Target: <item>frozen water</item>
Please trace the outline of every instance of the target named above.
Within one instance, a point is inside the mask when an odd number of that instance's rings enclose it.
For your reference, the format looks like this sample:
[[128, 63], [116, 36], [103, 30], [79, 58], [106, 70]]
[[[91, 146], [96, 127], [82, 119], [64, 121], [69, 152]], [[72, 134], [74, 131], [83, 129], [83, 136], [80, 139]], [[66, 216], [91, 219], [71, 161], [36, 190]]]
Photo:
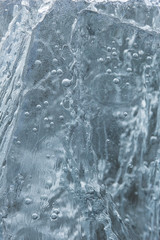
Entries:
[[160, 14], [159, 1], [140, 0], [120, 1], [112, 1], [30, 0], [0, 1], [0, 153], [0, 240], [143, 240], [160, 240], [159, 218], [160, 214], [160, 132], [159, 75], [160, 59]]

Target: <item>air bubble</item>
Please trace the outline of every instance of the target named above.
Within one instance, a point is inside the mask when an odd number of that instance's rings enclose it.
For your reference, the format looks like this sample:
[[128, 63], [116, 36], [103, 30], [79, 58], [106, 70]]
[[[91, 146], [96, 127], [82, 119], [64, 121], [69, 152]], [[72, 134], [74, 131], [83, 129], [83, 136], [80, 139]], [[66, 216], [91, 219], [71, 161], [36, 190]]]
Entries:
[[127, 72], [132, 72], [132, 68], [127, 68]]
[[71, 84], [71, 80], [67, 79], [63, 79], [62, 81], [62, 85], [65, 87], [69, 87]]
[[53, 63], [58, 63], [58, 61], [55, 57], [53, 60]]
[[50, 122], [50, 125], [53, 126], [54, 124], [54, 122]]
[[56, 213], [52, 213], [50, 217], [52, 221], [53, 220], [55, 220], [59, 217], [58, 216]]
[[123, 114], [126, 118], [128, 114], [129, 113], [125, 112]]
[[113, 57], [114, 56], [117, 56], [117, 52], [112, 52]]
[[125, 223], [128, 224], [130, 223], [130, 220], [127, 218], [125, 218]]
[[97, 58], [97, 62], [104, 62], [104, 59], [103, 58], [99, 58], [98, 60]]
[[150, 140], [151, 140], [152, 143], [156, 143], [158, 139], [157, 140], [157, 136], [151, 136]]
[[138, 58], [138, 54], [137, 53], [133, 53], [133, 57], [136, 58]]
[[37, 109], [41, 109], [42, 108], [41, 105], [38, 104], [36, 107]]
[[32, 199], [28, 198], [25, 199], [25, 204], [28, 205], [32, 203]]
[[52, 213], [54, 213], [58, 215], [60, 212], [58, 208], [54, 208], [53, 210], [52, 208]]
[[141, 50], [138, 52], [140, 56], [144, 55], [144, 51], [142, 50]]
[[33, 128], [33, 132], [37, 132], [37, 128]]
[[62, 69], [57, 69], [57, 73], [58, 75], [62, 75], [63, 73]]
[[38, 50], [37, 48], [37, 52], [41, 53], [43, 51], [40, 47]]
[[49, 179], [46, 183], [45, 187], [49, 189], [52, 187], [52, 181], [50, 180]]
[[111, 69], [107, 69], [106, 73], [107, 72], [109, 74], [113, 71]]
[[55, 69], [51, 71], [52, 76], [53, 75], [57, 74], [57, 71]]
[[44, 105], [48, 105], [48, 101], [44, 101]]
[[45, 201], [49, 199], [48, 198], [47, 195], [43, 194], [45, 195], [41, 195], [40, 199]]
[[25, 115], [27, 118], [29, 116], [29, 112], [25, 112], [24, 116]]
[[18, 89], [21, 85], [20, 81], [18, 81], [16, 85], [17, 88], [18, 86]]
[[151, 64], [152, 62], [152, 57], [151, 56], [147, 56], [147, 60], [146, 58], [148, 64]]
[[116, 85], [117, 84], [119, 83], [119, 79], [118, 78], [114, 78], [113, 81]]
[[34, 220], [38, 219], [38, 217], [39, 217], [37, 213], [33, 213], [32, 216], [33, 221]]
[[133, 45], [136, 49], [138, 45], [137, 44], [137, 43], [134, 43]]
[[59, 118], [60, 120], [64, 120], [64, 116], [62, 115], [60, 115]]
[[35, 65], [39, 66], [40, 65], [43, 63], [39, 60], [36, 60], [35, 63]]

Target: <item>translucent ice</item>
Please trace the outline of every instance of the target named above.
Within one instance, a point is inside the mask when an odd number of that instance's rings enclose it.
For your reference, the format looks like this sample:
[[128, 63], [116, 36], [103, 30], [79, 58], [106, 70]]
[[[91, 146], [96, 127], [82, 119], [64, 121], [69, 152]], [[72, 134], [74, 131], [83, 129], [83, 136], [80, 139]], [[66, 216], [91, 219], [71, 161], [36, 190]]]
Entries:
[[145, 0], [111, 1], [90, 0], [86, 1], [56, 0], [9, 0], [0, 2], [0, 145], [0, 239], [5, 240], [81, 240], [159, 240], [160, 187], [160, 106], [159, 102], [160, 30], [160, 5], [158, 1]]

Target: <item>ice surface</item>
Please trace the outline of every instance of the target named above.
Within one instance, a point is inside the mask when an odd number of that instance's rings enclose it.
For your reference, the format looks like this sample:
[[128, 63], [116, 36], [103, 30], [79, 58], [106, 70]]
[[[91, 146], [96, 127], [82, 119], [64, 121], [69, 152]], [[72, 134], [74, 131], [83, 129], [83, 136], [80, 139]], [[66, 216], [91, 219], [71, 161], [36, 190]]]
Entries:
[[159, 72], [160, 62], [160, 10], [158, 1], [89, 1], [53, 0], [9, 0], [0, 2], [0, 145], [0, 240], [133, 240], [160, 240], [159, 216], [160, 202], [160, 144]]

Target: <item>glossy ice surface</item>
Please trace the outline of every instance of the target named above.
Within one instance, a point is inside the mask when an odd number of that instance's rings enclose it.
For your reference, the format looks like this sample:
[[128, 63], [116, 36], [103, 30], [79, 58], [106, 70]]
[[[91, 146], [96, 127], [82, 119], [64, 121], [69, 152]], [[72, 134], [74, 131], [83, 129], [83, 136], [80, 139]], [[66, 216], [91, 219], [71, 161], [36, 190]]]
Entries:
[[160, 1], [139, 0], [131, 1], [112, 1], [30, 0], [0, 0], [0, 7], [0, 240], [160, 240], [160, 101], [159, 97], [160, 73]]

